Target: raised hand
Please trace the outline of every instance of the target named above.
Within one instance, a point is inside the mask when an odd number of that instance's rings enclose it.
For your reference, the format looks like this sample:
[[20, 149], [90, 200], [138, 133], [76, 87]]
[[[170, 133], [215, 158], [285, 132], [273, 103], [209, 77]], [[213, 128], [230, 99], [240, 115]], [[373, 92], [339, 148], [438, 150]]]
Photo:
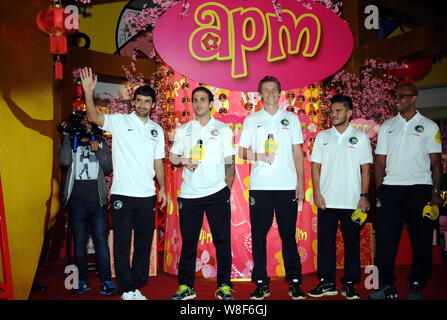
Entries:
[[93, 93], [97, 83], [97, 76], [93, 74], [91, 68], [90, 68], [85, 67], [80, 70], [80, 76], [83, 89], [86, 94], [90, 94]]

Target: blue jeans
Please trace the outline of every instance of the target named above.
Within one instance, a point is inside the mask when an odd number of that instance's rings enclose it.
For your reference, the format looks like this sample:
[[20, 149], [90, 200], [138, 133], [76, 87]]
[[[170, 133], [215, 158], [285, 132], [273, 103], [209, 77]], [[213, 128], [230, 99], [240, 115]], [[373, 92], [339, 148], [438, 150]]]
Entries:
[[87, 250], [86, 246], [88, 242], [89, 231], [91, 231], [95, 248], [96, 262], [98, 268], [99, 276], [102, 282], [111, 279], [110, 254], [108, 244], [108, 227], [107, 212], [105, 208], [101, 206], [99, 202], [88, 202], [80, 200], [69, 200], [67, 207], [70, 215], [69, 220], [74, 239], [74, 252], [76, 265], [79, 271], [79, 280], [88, 280], [87, 255]]

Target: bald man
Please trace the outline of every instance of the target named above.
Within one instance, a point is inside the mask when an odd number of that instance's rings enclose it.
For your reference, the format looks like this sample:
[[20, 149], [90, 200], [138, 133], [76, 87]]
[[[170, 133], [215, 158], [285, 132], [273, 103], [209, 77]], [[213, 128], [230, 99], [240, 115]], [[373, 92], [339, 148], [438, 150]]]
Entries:
[[413, 249], [413, 260], [411, 272], [408, 278], [410, 284], [408, 300], [422, 300], [422, 290], [428, 279], [432, 268], [432, 240], [435, 221], [422, 215], [423, 207], [429, 203], [440, 207], [441, 203], [440, 192], [440, 186], [442, 173], [441, 162], [441, 137], [439, 129], [436, 123], [420, 114], [415, 107], [418, 94], [417, 88], [411, 84], [404, 84], [397, 87], [395, 91], [395, 104], [398, 114], [383, 124], [380, 129], [376, 151], [375, 174], [377, 188], [376, 245], [376, 264], [379, 270], [379, 289], [370, 294], [370, 298], [375, 300], [392, 299], [397, 298], [398, 294], [394, 284], [394, 265], [404, 220], [408, 225], [410, 238]]

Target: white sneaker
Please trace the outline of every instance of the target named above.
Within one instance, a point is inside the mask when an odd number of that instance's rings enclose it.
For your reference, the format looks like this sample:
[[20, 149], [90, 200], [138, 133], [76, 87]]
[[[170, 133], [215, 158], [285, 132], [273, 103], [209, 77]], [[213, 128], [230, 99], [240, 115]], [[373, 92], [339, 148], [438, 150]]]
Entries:
[[145, 296], [141, 294], [141, 292], [137, 289], [133, 292], [134, 298], [133, 296], [133, 300], [148, 300]]
[[126, 292], [124, 292], [121, 297], [122, 300], [135, 300], [134, 297], [135, 296], [134, 292], [130, 291]]

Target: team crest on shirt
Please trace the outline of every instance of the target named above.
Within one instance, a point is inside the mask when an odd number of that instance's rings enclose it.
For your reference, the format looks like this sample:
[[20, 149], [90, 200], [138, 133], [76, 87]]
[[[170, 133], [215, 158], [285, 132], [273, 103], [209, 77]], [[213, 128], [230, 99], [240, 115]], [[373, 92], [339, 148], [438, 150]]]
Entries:
[[352, 145], [356, 145], [358, 142], [358, 138], [354, 136], [354, 137], [349, 138], [349, 143]]
[[219, 131], [216, 129], [215, 129], [211, 131], [211, 135], [215, 137], [219, 135]]
[[422, 125], [417, 125], [414, 129], [417, 133], [421, 133], [424, 132], [424, 127]]
[[152, 137], [156, 138], [158, 135], [158, 134], [157, 130], [153, 129], [152, 128], [151, 133]]
[[282, 125], [286, 127], [289, 125], [289, 121], [287, 119], [283, 119], [280, 121], [281, 125]]
[[117, 209], [118, 210], [122, 208], [123, 206], [123, 202], [120, 200], [116, 200], [113, 205], [114, 209]]
[[249, 202], [250, 206], [254, 206], [255, 204], [255, 198], [253, 197], [249, 197]]

